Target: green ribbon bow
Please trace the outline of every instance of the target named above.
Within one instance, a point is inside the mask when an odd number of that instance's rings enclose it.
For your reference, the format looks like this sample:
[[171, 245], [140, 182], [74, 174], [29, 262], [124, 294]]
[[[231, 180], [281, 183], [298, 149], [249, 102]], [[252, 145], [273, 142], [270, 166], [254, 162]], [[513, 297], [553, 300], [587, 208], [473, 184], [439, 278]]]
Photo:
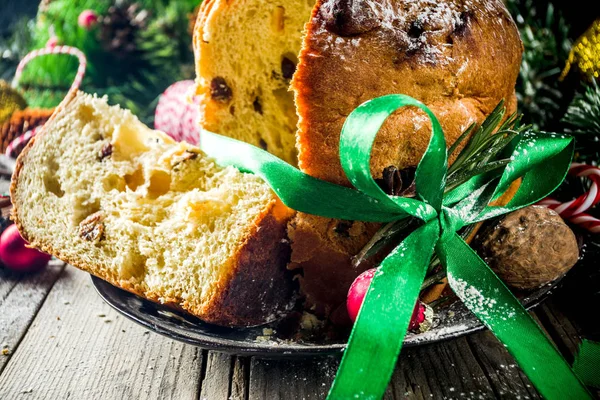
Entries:
[[[346, 175], [356, 190], [336, 185], [313, 178], [266, 152], [250, 145], [207, 132], [201, 134], [201, 148], [221, 165], [232, 165], [242, 170], [259, 175], [267, 182], [286, 205], [295, 210], [331, 218], [377, 222], [388, 222], [414, 217], [422, 221], [421, 226], [413, 232], [382, 261], [372, 281], [351, 334], [335, 380], [329, 394], [329, 399], [377, 399], [382, 397], [392, 375], [426, 271], [434, 252], [446, 268], [450, 287], [464, 303], [503, 343], [542, 395], [548, 399], [591, 398], [588, 391], [520, 303], [486, 264], [456, 232], [462, 227], [504, 214], [537, 202], [555, 190], [562, 182], [569, 168], [573, 150], [572, 138], [547, 134], [524, 134], [515, 145], [510, 162], [500, 174], [477, 176], [444, 195], [447, 167], [447, 149], [442, 129], [435, 115], [421, 102], [405, 95], [389, 95], [366, 102], [351, 113], [345, 122], [340, 139], [340, 160]], [[416, 198], [391, 197], [381, 190], [370, 174], [370, 155], [374, 140], [383, 123], [394, 112], [404, 106], [416, 106], [428, 115], [432, 124], [432, 135], [427, 149], [415, 172]], [[523, 180], [512, 200], [506, 206], [489, 206], [490, 202], [499, 197], [519, 178]]]

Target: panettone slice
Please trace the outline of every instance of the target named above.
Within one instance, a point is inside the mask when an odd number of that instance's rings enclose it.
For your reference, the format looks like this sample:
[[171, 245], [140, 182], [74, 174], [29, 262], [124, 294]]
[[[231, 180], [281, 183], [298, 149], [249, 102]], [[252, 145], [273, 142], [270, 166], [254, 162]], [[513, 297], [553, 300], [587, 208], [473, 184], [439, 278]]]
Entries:
[[152, 300], [180, 307], [208, 322], [229, 326], [256, 325], [273, 319], [288, 308], [293, 296], [293, 282], [286, 267], [289, 257], [289, 245], [285, 239], [286, 223], [291, 213], [260, 178], [229, 167], [221, 168], [197, 148], [184, 143], [177, 143], [161, 132], [149, 129], [128, 111], [109, 106], [104, 100], [79, 92], [60, 106], [38, 135], [32, 140], [19, 157], [11, 188], [15, 221], [24, 238], [34, 246], [122, 288]]

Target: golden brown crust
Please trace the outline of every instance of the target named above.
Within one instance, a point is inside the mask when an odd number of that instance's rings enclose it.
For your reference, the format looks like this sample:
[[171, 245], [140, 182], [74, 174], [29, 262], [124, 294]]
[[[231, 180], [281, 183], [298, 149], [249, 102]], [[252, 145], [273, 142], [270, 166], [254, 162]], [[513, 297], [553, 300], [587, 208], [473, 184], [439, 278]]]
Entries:
[[305, 298], [305, 307], [320, 317], [325, 317], [334, 311], [338, 306], [344, 302], [350, 285], [359, 274], [374, 266], [372, 263], [365, 263], [356, 268], [351, 264], [351, 260], [375, 233], [381, 224], [335, 220], [303, 213], [299, 213], [289, 224], [288, 233], [293, 250], [289, 269], [302, 269], [302, 275], [299, 279], [301, 291]]
[[[378, 96], [397, 93], [407, 94], [424, 102], [439, 118], [449, 146], [473, 122], [481, 123], [501, 99], [505, 99], [509, 115], [516, 110], [515, 84], [519, 69], [522, 47], [516, 27], [501, 1], [476, 0], [416, 1], [362, 0], [351, 2], [344, 0], [319, 0], [308, 25], [299, 65], [292, 84], [300, 119], [297, 137], [300, 169], [309, 174], [338, 184], [349, 185], [339, 163], [339, 136], [346, 117], [361, 103]], [[353, 267], [350, 260], [371, 236], [360, 236], [350, 244], [344, 236], [324, 234], [324, 229], [340, 222], [299, 213], [290, 225], [289, 231], [292, 242], [292, 268], [302, 268], [301, 290], [311, 306], [321, 315], [328, 315], [343, 306], [349, 286], [356, 277], [370, 266]], [[429, 141], [430, 123], [422, 114], [411, 109], [404, 109], [391, 116], [384, 124], [375, 141], [371, 161], [371, 172], [375, 178], [381, 177], [384, 168], [393, 165], [401, 169], [417, 164]], [[377, 230], [379, 224], [364, 224], [369, 232]]]
[[[495, 0], [410, 1], [366, 0], [351, 2], [344, 0], [319, 0], [309, 23], [297, 71], [292, 82], [300, 121], [297, 139], [300, 169], [309, 174], [338, 184], [349, 184], [340, 166], [338, 149], [340, 132], [345, 118], [360, 104], [375, 97], [398, 93], [410, 95], [425, 103], [439, 118], [449, 143], [453, 142], [472, 122], [481, 122], [503, 98], [507, 100], [510, 111], [515, 109], [514, 86], [519, 69], [522, 47], [516, 27], [501, 1]], [[371, 162], [373, 175], [378, 179], [386, 166], [393, 165], [403, 168], [417, 164], [427, 145], [430, 134], [430, 124], [425, 116], [409, 108], [396, 113], [385, 122], [374, 144]], [[377, 26], [362, 33], [347, 35], [336, 34], [341, 28], [331, 27], [333, 15], [339, 15], [346, 6], [351, 7], [351, 17], [364, 24], [370, 10], [376, 10]]]
[[[228, 273], [221, 278], [215, 295], [200, 306], [198, 302], [189, 302], [177, 297], [166, 297], [161, 293], [149, 291], [136, 282], [136, 278], [124, 279], [97, 265], [91, 265], [79, 259], [72, 258], [53, 246], [32, 236], [22, 223], [20, 205], [18, 201], [14, 201], [12, 217], [23, 238], [33, 246], [116, 286], [149, 300], [172, 306], [189, 312], [210, 323], [227, 326], [250, 326], [267, 322], [286, 310], [291, 303], [295, 292], [293, 280], [286, 268], [289, 258], [289, 243], [285, 240], [287, 223], [293, 212], [283, 205], [277, 200], [273, 200], [257, 218], [243, 243], [232, 257], [226, 261]], [[17, 160], [10, 188], [12, 199], [18, 199], [19, 181], [25, 160], [36, 139], [46, 133], [44, 129], [30, 141]], [[63, 101], [46, 126], [50, 126], [55, 116], [75, 97], [72, 95]]]
[[210, 306], [203, 310], [203, 319], [221, 325], [255, 325], [274, 320], [290, 309], [293, 304], [295, 290], [292, 279], [292, 273], [286, 269], [291, 252], [289, 242], [285, 240], [287, 223], [291, 214], [289, 211], [285, 219], [277, 218], [274, 208], [279, 205], [274, 205], [261, 219], [255, 230], [248, 237], [235, 256], [235, 265], [231, 270], [231, 274], [224, 278], [217, 296], [211, 302]]

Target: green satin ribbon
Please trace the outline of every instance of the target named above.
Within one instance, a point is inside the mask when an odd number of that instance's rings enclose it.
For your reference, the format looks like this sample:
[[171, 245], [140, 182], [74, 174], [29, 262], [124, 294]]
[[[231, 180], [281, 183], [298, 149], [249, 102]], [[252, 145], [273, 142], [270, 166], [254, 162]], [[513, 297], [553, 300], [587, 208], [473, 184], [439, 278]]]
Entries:
[[[447, 167], [447, 149], [442, 129], [435, 115], [421, 102], [405, 95], [389, 95], [366, 102], [349, 115], [343, 127], [340, 140], [340, 161], [346, 175], [356, 190], [336, 185], [313, 178], [264, 151], [250, 145], [207, 132], [201, 134], [201, 148], [221, 165], [231, 165], [260, 176], [267, 182], [286, 205], [296, 210], [325, 217], [376, 222], [397, 221], [411, 216], [421, 220], [422, 224], [388, 255], [380, 265], [367, 292], [329, 395], [330, 399], [377, 399], [382, 397], [392, 375], [431, 257], [435, 252], [447, 269], [449, 285], [464, 303], [503, 343], [542, 395], [548, 399], [591, 398], [588, 391], [520, 303], [486, 264], [462, 239], [456, 232], [465, 226], [510, 212], [537, 202], [555, 190], [562, 182], [569, 168], [573, 150], [572, 138], [547, 134], [525, 134], [515, 143], [510, 162], [501, 173], [477, 176], [444, 196]], [[374, 140], [383, 123], [394, 112], [404, 106], [418, 107], [426, 113], [432, 124], [432, 135], [427, 149], [415, 172], [416, 199], [390, 196], [381, 190], [370, 174], [370, 156]], [[513, 199], [506, 206], [489, 206], [490, 202], [503, 194], [516, 179], [523, 179]]]
[[579, 377], [588, 385], [600, 389], [600, 342], [593, 342], [585, 339], [581, 344], [574, 363], [573, 368]]

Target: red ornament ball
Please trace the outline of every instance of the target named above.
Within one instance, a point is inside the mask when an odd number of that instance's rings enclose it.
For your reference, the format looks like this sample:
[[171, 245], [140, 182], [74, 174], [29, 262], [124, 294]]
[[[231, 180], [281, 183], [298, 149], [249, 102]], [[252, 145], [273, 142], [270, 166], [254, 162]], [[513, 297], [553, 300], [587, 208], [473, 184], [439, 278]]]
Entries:
[[80, 13], [80, 14], [78, 18], [78, 25], [83, 28], [88, 30], [94, 26], [98, 21], [98, 16], [94, 11], [90, 10], [85, 10]]
[[347, 310], [350, 317], [353, 322], [355, 321], [363, 302], [364, 298], [377, 269], [373, 268], [364, 272], [355, 279], [350, 288], [347, 297]]
[[33, 272], [40, 270], [47, 265], [51, 257], [50, 255], [41, 252], [33, 248], [26, 247], [27, 243], [21, 236], [15, 224], [6, 228], [0, 236], [0, 261], [9, 269], [13, 271], [22, 273]]
[[[376, 271], [375, 267], [364, 272], [355, 279], [349, 290], [347, 297], [347, 311], [353, 323], [357, 317], [365, 296]], [[419, 301], [417, 301], [409, 325], [409, 330], [415, 330], [419, 328], [422, 323], [426, 320], [426, 306]]]

